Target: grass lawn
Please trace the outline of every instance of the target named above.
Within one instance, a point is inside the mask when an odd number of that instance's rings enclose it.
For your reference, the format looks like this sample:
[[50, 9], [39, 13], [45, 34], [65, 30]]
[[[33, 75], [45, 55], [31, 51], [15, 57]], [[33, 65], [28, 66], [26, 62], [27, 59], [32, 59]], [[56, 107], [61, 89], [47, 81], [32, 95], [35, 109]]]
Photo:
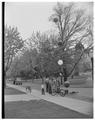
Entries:
[[53, 103], [48, 102], [43, 100], [33, 100], [29, 101], [27, 103], [27, 101], [11, 102], [6, 102], [5, 105], [5, 118], [24, 118], [28, 119], [29, 118], [33, 119], [34, 118], [38, 119], [45, 118], [43, 119], [48, 118], [54, 118], [52, 119], [59, 118], [92, 118], [92, 116], [88, 116], [77, 112], [66, 108], [60, 106]]
[[83, 96], [76, 94], [72, 94], [74, 95], [67, 95], [66, 97], [72, 98], [84, 101], [89, 102], [93, 102], [93, 97], [89, 97]]
[[21, 94], [25, 94], [25, 93], [12, 88], [6, 87], [4, 90], [4, 95], [10, 95]]

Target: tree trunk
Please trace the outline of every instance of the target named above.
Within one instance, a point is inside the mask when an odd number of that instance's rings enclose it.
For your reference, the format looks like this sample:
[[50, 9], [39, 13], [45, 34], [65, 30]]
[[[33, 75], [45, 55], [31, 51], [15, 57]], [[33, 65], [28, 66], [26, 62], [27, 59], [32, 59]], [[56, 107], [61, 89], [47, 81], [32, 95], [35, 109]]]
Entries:
[[61, 86], [63, 84], [62, 77], [61, 75]]
[[93, 79], [93, 57], [91, 57], [91, 61], [92, 67], [92, 81]]
[[79, 72], [78, 63], [75, 68], [74, 76], [75, 74], [75, 76], [79, 76]]
[[64, 76], [64, 82], [66, 82], [68, 77], [66, 76]]
[[64, 76], [64, 82], [66, 82], [68, 77], [67, 75], [67, 71], [66, 68], [63, 68]]

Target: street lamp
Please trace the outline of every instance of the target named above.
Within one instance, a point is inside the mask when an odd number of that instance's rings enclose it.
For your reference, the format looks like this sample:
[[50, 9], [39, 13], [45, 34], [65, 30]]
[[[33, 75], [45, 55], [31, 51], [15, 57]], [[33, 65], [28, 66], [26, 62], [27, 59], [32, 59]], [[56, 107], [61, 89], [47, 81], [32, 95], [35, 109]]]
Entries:
[[[59, 59], [61, 60], [58, 60], [58, 65], [61, 66], [63, 65], [63, 60]], [[61, 85], [62, 83], [62, 73], [60, 73], [61, 79]]]

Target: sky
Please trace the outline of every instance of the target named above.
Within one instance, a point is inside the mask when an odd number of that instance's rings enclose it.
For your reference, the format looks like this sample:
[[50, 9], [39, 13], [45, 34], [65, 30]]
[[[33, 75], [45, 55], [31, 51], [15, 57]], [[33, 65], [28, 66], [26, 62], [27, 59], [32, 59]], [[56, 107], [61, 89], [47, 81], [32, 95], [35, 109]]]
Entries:
[[[6, 2], [5, 7], [5, 24], [12, 26], [13, 26], [17, 27], [19, 32], [20, 32], [21, 36], [23, 39], [27, 39], [27, 38], [31, 37], [33, 30], [34, 32], [39, 31], [44, 32], [50, 30], [54, 28], [54, 25], [49, 21], [49, 17], [53, 14], [53, 9], [56, 4], [56, 2], [27, 2], [23, 3], [25, 2]], [[92, 3], [76, 3], [77, 7], [82, 8], [84, 8], [87, 14], [90, 14], [92, 16], [93, 11], [92, 6], [93, 6]]]

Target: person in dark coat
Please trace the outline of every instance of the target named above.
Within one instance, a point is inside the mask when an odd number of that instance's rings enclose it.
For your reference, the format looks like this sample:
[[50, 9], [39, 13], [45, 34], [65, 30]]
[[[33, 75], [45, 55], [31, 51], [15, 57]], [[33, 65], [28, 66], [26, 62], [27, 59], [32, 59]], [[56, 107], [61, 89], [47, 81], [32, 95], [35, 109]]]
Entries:
[[58, 94], [60, 91], [60, 83], [58, 79], [57, 81], [57, 90]]
[[52, 94], [52, 84], [51, 79], [49, 79], [48, 90], [49, 90], [49, 94]]
[[45, 82], [46, 86], [46, 92], [48, 92], [49, 80], [49, 78], [47, 77]]

